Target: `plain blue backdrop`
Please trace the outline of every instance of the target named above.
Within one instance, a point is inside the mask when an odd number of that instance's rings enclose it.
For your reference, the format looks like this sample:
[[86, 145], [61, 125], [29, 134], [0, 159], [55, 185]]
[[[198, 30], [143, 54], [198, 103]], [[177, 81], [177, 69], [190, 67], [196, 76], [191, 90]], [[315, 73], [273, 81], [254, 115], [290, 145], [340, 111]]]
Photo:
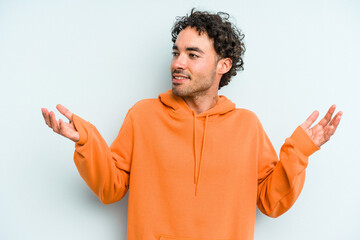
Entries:
[[73, 162], [74, 143], [55, 134], [44, 123], [40, 109], [45, 106], [53, 111], [59, 102], [95, 125], [109, 144], [113, 141], [129, 108], [140, 99], [154, 97], [170, 88], [171, 28], [176, 16], [184, 15], [194, 7], [203, 10], [228, 12], [246, 35], [245, 69], [219, 92], [234, 101], [238, 107], [252, 109], [258, 116], [278, 153], [285, 139], [316, 109], [322, 117], [334, 102], [345, 113], [335, 136], [310, 158], [304, 189], [297, 202], [286, 214], [274, 220], [257, 212], [255, 240], [308, 239], [360, 239], [359, 221], [360, 203], [358, 168], [360, 170], [359, 137], [360, 75], [359, 71], [360, 41], [360, 4], [358, 0], [248, 1], [241, 0], [205, 1], [96, 1], [0, 0], [0, 105], [1, 109], [0, 170], [0, 239], [125, 239], [127, 223], [127, 195], [120, 202], [104, 206], [88, 188], [79, 175]]

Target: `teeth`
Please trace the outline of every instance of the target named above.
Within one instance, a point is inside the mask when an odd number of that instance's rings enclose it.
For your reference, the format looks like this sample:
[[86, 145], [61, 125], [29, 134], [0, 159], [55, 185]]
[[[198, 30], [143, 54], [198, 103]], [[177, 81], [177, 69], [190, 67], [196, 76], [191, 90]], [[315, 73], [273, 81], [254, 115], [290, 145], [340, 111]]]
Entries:
[[188, 78], [180, 77], [175, 77], [175, 79], [186, 79]]

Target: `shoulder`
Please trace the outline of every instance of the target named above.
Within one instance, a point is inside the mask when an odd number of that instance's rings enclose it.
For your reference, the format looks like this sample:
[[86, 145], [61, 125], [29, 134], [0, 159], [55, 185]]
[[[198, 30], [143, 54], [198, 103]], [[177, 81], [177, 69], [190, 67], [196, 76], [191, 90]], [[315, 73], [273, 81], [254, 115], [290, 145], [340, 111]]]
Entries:
[[243, 129], [245, 132], [249, 132], [252, 134], [257, 134], [260, 128], [261, 130], [262, 126], [262, 125], [256, 113], [250, 110], [243, 108], [237, 108], [233, 110], [233, 114], [231, 114], [235, 117], [233, 118], [234, 122], [239, 129]]
[[237, 125], [243, 128], [243, 127], [251, 129], [258, 129], [261, 124], [261, 123], [256, 113], [248, 109], [242, 108], [237, 108], [233, 110], [231, 116], [232, 114], [233, 121], [237, 123]]
[[253, 122], [258, 122], [259, 120], [259, 119], [256, 114], [252, 111], [248, 109], [242, 108], [237, 108], [233, 111], [235, 115], [245, 120], [247, 120]]
[[130, 108], [129, 113], [132, 115], [137, 115], [137, 116], [146, 114], [146, 115], [153, 112], [157, 109], [161, 108], [161, 104], [159, 100], [156, 98], [151, 98], [147, 99], [143, 99], [137, 102]]

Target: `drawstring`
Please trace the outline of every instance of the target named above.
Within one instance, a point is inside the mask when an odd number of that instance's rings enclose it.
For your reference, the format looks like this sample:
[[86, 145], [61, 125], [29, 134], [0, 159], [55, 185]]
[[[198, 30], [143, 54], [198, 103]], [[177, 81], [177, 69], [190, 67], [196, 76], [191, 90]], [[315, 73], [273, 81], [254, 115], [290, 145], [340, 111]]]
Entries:
[[[194, 170], [194, 184], [196, 184], [196, 179], [197, 181], [196, 177], [197, 167], [197, 162], [196, 145], [196, 116], [194, 111], [192, 112], [193, 114], [193, 142], [194, 158], [195, 160], [194, 165], [195, 163]], [[195, 194], [196, 196], [196, 193]]]
[[[194, 157], [195, 161], [194, 174], [195, 194], [196, 197], [197, 193], [198, 185], [200, 179], [202, 162], [203, 152], [205, 144], [206, 131], [207, 127], [208, 117], [210, 115], [206, 115], [204, 130], [202, 142], [202, 145], [200, 154], [199, 167], [199, 171], [197, 172], [197, 163], [196, 144], [196, 115], [194, 111], [193, 112], [193, 117], [194, 121], [193, 122], [193, 139]], [[197, 177], [196, 174], [196, 172], [197, 173]]]

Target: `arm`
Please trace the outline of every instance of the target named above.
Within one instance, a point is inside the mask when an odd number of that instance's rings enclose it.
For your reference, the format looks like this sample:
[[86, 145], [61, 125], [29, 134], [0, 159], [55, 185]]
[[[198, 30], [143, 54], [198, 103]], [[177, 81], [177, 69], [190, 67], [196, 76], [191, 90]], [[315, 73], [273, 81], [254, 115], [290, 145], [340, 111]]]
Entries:
[[320, 146], [330, 139], [331, 135], [333, 135], [341, 119], [342, 112], [339, 112], [331, 121], [331, 117], [336, 107], [333, 105], [323, 119], [316, 125], [312, 128], [309, 128], [318, 116], [317, 110], [301, 125], [295, 130], [291, 137], [287, 138], [280, 151], [280, 160], [279, 162], [275, 151], [270, 141], [262, 127], [260, 122], [258, 122], [258, 144], [259, 148], [258, 161], [258, 197], [257, 204], [259, 209], [265, 214], [271, 217], [277, 217], [284, 213], [293, 205], [300, 194], [305, 180], [305, 172], [308, 162], [308, 158], [311, 154], [320, 149]]
[[133, 136], [131, 118], [128, 113], [117, 137], [109, 148], [107, 144], [95, 127], [90, 123], [82, 119], [76, 115], [73, 115], [74, 123], [80, 135], [80, 140], [75, 145], [74, 161], [81, 176], [90, 188], [104, 204], [108, 204], [118, 201], [124, 197], [129, 187], [129, 179], [132, 154], [132, 138]]
[[308, 164], [308, 157], [313, 153], [319, 149], [311, 140], [301, 127], [298, 127], [290, 137], [286, 139], [286, 140], [280, 151], [280, 161], [279, 161], [276, 153], [268, 137], [260, 125], [259, 135], [258, 182], [258, 199], [257, 204], [259, 209], [265, 214], [271, 217], [277, 217], [284, 213], [293, 205], [300, 194], [305, 180], [305, 169]]
[[74, 160], [80, 174], [90, 188], [99, 198], [104, 204], [112, 203], [120, 200], [127, 192], [129, 185], [129, 178], [132, 150], [132, 125], [129, 113], [126, 117], [117, 137], [109, 149], [107, 144], [95, 127], [90, 123], [73, 114], [60, 104], [55, 107], [69, 120], [69, 124], [60, 119], [56, 120], [54, 112], [50, 112], [44, 108], [41, 109], [45, 122], [56, 133], [70, 139], [75, 142], [75, 147]]

